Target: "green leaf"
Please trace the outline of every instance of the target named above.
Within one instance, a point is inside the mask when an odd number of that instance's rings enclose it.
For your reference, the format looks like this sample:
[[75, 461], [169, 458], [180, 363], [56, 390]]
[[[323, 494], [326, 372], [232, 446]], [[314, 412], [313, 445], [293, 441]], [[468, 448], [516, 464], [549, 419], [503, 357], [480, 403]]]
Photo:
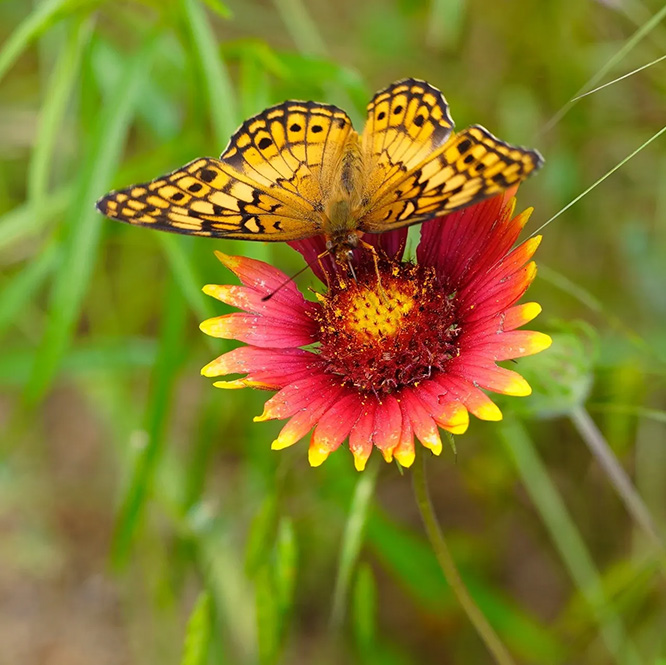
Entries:
[[210, 594], [206, 591], [202, 591], [199, 595], [188, 621], [186, 630], [183, 654], [180, 665], [206, 665], [208, 652], [211, 639], [212, 621], [212, 605]]

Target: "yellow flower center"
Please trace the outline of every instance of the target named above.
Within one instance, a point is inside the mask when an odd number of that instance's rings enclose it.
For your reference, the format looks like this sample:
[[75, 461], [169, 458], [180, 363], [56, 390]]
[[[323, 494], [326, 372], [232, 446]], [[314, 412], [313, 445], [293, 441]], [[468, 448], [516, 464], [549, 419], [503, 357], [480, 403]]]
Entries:
[[326, 371], [340, 377], [344, 383], [376, 395], [389, 393], [408, 385], [414, 385], [444, 369], [449, 359], [458, 354], [456, 342], [460, 330], [455, 320], [455, 302], [447, 293], [446, 287], [438, 282], [434, 270], [406, 263], [383, 261], [379, 266], [379, 280], [372, 264], [361, 266], [356, 279], [342, 279], [325, 295], [318, 296], [322, 307], [317, 316], [321, 357], [326, 360]]
[[407, 315], [414, 307], [413, 293], [405, 293], [400, 285], [393, 284], [379, 292], [376, 288], [358, 288], [348, 302], [346, 315], [344, 321], [348, 329], [370, 339], [383, 339], [395, 336], [404, 324]]

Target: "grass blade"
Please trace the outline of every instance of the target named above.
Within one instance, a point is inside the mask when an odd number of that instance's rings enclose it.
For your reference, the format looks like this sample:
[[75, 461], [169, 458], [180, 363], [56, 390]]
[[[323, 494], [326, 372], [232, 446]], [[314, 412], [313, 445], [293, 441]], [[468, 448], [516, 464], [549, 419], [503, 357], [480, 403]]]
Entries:
[[207, 662], [207, 657], [211, 638], [212, 626], [212, 611], [210, 594], [206, 591], [202, 591], [199, 596], [191, 613], [187, 625], [183, 655], [180, 665], [205, 665]]
[[196, 63], [201, 72], [205, 87], [206, 95], [209, 106], [209, 115], [213, 126], [215, 138], [221, 151], [238, 125], [237, 106], [231, 80], [225, 64], [220, 54], [215, 36], [204, 9], [196, 0], [183, 0], [184, 17], [190, 33], [193, 52], [196, 57]]
[[41, 211], [44, 207], [43, 203], [47, 193], [51, 168], [58, 138], [59, 129], [66, 110], [71, 101], [74, 89], [79, 77], [79, 68], [83, 52], [91, 33], [93, 20], [89, 18], [85, 20], [77, 20], [71, 25], [64, 48], [54, 67], [50, 80], [45, 92], [44, 103], [40, 113], [40, 121], [28, 170], [27, 180], [28, 200], [35, 203], [37, 216], [41, 216]]
[[45, 0], [37, 4], [34, 9], [15, 30], [9, 38], [0, 52], [0, 81], [27, 46], [41, 33], [48, 28], [57, 17], [58, 13], [70, 0]]
[[54, 283], [50, 300], [50, 314], [32, 375], [25, 392], [25, 400], [33, 404], [43, 396], [53, 379], [71, 337], [96, 256], [102, 225], [102, 221], [94, 208], [94, 203], [105, 190], [117, 163], [130, 125], [136, 103], [140, 97], [142, 82], [150, 65], [156, 38], [150, 37], [136, 54], [128, 60], [121, 84], [99, 115], [93, 142], [82, 166], [70, 209], [68, 234], [63, 246], [63, 268], [59, 272]]

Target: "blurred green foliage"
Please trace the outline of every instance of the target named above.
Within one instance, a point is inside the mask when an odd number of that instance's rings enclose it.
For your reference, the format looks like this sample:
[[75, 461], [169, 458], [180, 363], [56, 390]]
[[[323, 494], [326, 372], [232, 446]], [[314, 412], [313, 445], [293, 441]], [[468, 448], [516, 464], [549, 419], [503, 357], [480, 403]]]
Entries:
[[[166, 236], [110, 222], [94, 212], [94, 201], [108, 189], [157, 176], [201, 155], [218, 155], [241, 120], [285, 98], [317, 99], [342, 105], [359, 125], [371, 93], [401, 76], [422, 77], [445, 92], [458, 126], [479, 122], [509, 141], [536, 147], [546, 156], [546, 168], [521, 188], [518, 207], [536, 206], [528, 234], [663, 127], [666, 90], [664, 61], [566, 107], [570, 99], [602, 69], [604, 82], [660, 57], [666, 49], [666, 25], [649, 17], [665, 11], [656, 0], [485, 3], [478, 0], [198, 1], [10, 0], [0, 4], [0, 412], [4, 432], [0, 462], [0, 651], [7, 663], [81, 663], [486, 663], [490, 658], [456, 603], [424, 538], [406, 474], [382, 464], [375, 499], [364, 505], [365, 530], [347, 529], [357, 478], [349, 453], [341, 449], [320, 468], [308, 468], [304, 442], [280, 453], [269, 451], [279, 423], [251, 423], [266, 396], [249, 391], [220, 393], [197, 374], [211, 358], [231, 347], [200, 335], [196, 322], [228, 310], [202, 295], [201, 285], [230, 279], [213, 257], [213, 248], [271, 261], [289, 273], [300, 267], [300, 257], [284, 246]], [[666, 155], [663, 138], [654, 142], [545, 229], [537, 259], [543, 271], [528, 295], [545, 308], [535, 327], [555, 333], [553, 349], [518, 365], [536, 390], [531, 398], [503, 400], [504, 424], [474, 423], [457, 444], [457, 464], [448, 450], [429, 465], [434, 501], [471, 594], [520, 663], [654, 663], [666, 656], [666, 559], [660, 537], [666, 520], [665, 380]], [[620, 489], [588, 450], [578, 416], [588, 408], [646, 505], [655, 530], [647, 532], [626, 510]], [[347, 569], [343, 625], [329, 626], [338, 566]]]

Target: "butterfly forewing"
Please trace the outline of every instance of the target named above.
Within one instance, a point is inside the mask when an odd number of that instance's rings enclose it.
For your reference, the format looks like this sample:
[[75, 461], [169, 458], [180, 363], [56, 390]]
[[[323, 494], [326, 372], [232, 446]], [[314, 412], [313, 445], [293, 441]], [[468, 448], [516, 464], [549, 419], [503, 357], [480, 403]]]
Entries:
[[337, 107], [309, 102], [286, 102], [268, 109], [245, 122], [233, 136], [220, 159], [201, 158], [153, 181], [110, 193], [98, 202], [98, 208], [109, 217], [134, 224], [185, 234], [271, 241], [295, 240], [324, 233], [322, 213], [325, 198], [347, 137], [352, 130], [349, 118]]
[[376, 201], [386, 192], [392, 189], [394, 181], [407, 171], [418, 166], [435, 150], [446, 142], [452, 132], [454, 124], [449, 113], [448, 106], [441, 92], [423, 81], [407, 79], [392, 84], [384, 90], [378, 92], [367, 107], [368, 116], [362, 136], [362, 148], [366, 167], [365, 198]]
[[542, 159], [538, 152], [504, 143], [480, 126], [472, 126], [457, 134], [453, 134], [445, 144], [433, 152], [420, 164], [407, 170], [392, 179], [390, 188], [386, 188], [369, 202], [367, 210], [359, 220], [359, 228], [364, 231], [377, 233], [424, 221], [473, 204], [503, 191], [523, 180], [542, 164]]

